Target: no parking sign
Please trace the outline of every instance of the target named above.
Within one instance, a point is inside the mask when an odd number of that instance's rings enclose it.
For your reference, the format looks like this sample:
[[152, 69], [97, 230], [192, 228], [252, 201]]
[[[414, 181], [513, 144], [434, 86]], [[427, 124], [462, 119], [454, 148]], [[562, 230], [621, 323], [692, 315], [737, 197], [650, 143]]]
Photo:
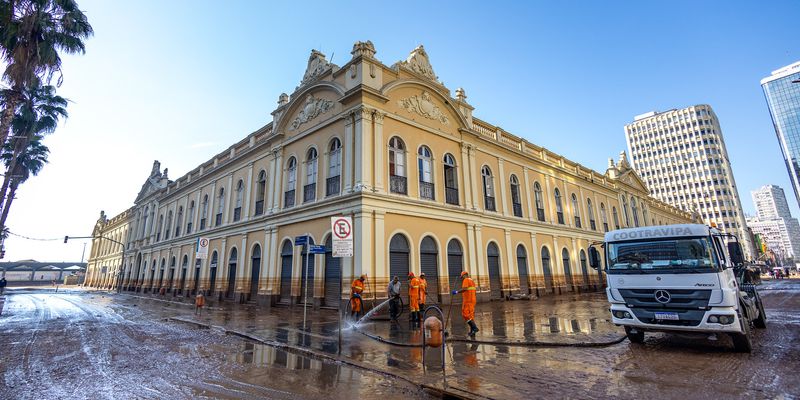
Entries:
[[352, 221], [350, 217], [331, 217], [332, 241], [332, 257], [353, 257], [353, 242]]

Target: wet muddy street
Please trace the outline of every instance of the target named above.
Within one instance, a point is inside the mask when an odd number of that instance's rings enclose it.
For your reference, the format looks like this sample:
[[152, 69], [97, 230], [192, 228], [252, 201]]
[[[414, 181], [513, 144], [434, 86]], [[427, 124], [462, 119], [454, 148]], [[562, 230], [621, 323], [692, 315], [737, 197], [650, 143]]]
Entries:
[[[310, 311], [310, 335], [302, 335], [302, 308], [261, 308], [216, 304], [201, 317], [194, 316], [190, 306], [144, 297], [81, 292], [57, 293], [41, 290], [16, 290], [6, 295], [0, 323], [0, 399], [123, 398], [226, 398], [237, 399], [264, 398], [291, 399], [431, 398], [437, 394], [411, 382], [443, 390], [455, 396], [471, 398], [676, 398], [709, 399], [732, 398], [797, 398], [800, 394], [800, 280], [766, 281], [760, 289], [768, 315], [767, 330], [755, 330], [753, 354], [734, 354], [727, 336], [714, 342], [661, 333], [648, 334], [644, 344], [621, 343], [602, 347], [519, 347], [501, 342], [592, 343], [610, 342], [621, 336], [623, 331], [608, 322], [606, 297], [598, 293], [550, 297], [532, 301], [497, 302], [477, 305], [476, 320], [481, 329], [476, 339], [488, 343], [450, 342], [445, 349], [446, 374], [442, 375], [440, 349], [425, 351], [427, 372], [422, 369], [422, 349], [386, 344], [348, 329], [340, 357], [337, 352], [335, 311], [326, 310]], [[421, 342], [421, 333], [405, 324], [391, 325], [379, 316], [361, 327], [362, 331], [381, 339], [404, 344]], [[458, 316], [449, 320], [454, 339], [463, 339], [464, 325]], [[258, 340], [250, 340], [229, 334], [233, 331]]]
[[6, 299], [0, 322], [0, 399], [117, 399], [132, 398], [165, 399], [201, 398], [348, 399], [361, 398], [363, 393], [374, 393], [384, 398], [426, 397], [418, 388], [375, 374], [306, 358], [223, 334], [214, 330], [193, 328], [189, 325], [166, 322], [125, 303], [119, 304], [107, 297], [82, 293], [70, 294], [17, 291]]

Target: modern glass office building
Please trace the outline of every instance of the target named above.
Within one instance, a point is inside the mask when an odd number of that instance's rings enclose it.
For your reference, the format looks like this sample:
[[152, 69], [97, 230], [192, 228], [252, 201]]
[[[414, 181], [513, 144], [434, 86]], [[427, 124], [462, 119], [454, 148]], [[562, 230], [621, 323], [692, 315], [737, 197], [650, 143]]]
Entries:
[[761, 82], [773, 123], [787, 167], [796, 198], [800, 206], [800, 61], [792, 64], [772, 72], [771, 76], [764, 78]]

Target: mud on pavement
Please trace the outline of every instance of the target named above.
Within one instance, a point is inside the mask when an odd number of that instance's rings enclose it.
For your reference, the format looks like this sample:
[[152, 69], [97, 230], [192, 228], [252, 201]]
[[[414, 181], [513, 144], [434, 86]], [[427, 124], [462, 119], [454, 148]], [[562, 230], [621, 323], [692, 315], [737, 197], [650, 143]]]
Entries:
[[335, 364], [307, 358], [243, 340], [214, 330], [198, 329], [146, 317], [137, 307], [115, 303], [101, 296], [33, 292], [7, 295], [4, 313], [0, 319], [0, 399], [124, 399], [131, 398], [164, 399], [200, 398], [343, 399], [361, 398], [368, 393], [383, 398], [427, 398], [427, 394], [416, 387], [377, 375]]

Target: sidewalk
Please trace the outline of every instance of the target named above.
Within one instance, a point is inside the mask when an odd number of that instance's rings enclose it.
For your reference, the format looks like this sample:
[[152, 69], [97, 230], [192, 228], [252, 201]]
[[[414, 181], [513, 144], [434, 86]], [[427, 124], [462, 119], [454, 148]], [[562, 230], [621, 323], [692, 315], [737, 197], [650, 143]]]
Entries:
[[[481, 330], [475, 337], [476, 342], [499, 342], [495, 344], [482, 344], [468, 341], [464, 334], [468, 329], [461, 317], [460, 304], [453, 305], [448, 326], [452, 338], [460, 341], [447, 343], [445, 356], [446, 374], [441, 373], [442, 353], [440, 348], [428, 348], [425, 352], [425, 371], [422, 364], [423, 353], [421, 345], [423, 331], [410, 326], [405, 313], [398, 324], [388, 322], [387, 311], [379, 312], [373, 320], [362, 323], [358, 330], [405, 346], [392, 345], [375, 340], [354, 330], [346, 322], [342, 337], [343, 344], [340, 355], [338, 351], [338, 322], [336, 310], [307, 310], [307, 334], [303, 334], [303, 306], [262, 308], [255, 306], [222, 303], [215, 309], [204, 309], [202, 317], [195, 317], [191, 304], [123, 293], [120, 297], [125, 297], [147, 309], [179, 321], [217, 329], [316, 358], [323, 358], [386, 374], [460, 397], [475, 398], [518, 398], [530, 396], [531, 384], [510, 379], [509, 371], [518, 369], [542, 351], [567, 351], [562, 348], [530, 347], [505, 344], [524, 342], [543, 342], [557, 344], [593, 344], [613, 341], [623, 336], [623, 332], [608, 321], [606, 297], [600, 293], [554, 296], [531, 301], [525, 300], [482, 303], [477, 305], [475, 320]], [[448, 305], [443, 305], [443, 311], [447, 317]]]

